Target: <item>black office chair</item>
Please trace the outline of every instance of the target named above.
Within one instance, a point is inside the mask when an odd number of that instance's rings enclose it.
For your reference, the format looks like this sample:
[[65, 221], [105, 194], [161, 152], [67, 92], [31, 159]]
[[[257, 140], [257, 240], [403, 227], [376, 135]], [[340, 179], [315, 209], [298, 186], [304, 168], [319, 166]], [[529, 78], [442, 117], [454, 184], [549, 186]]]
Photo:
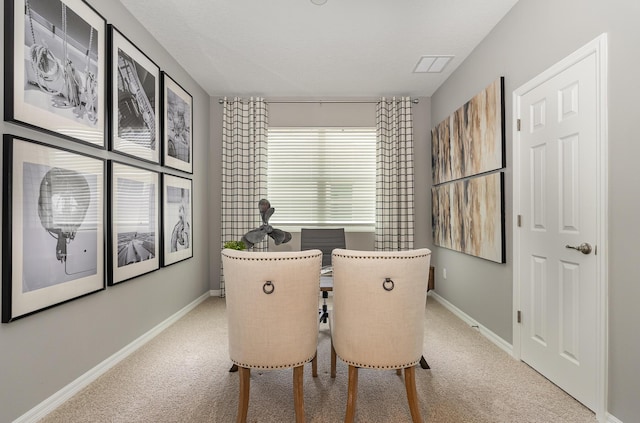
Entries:
[[[323, 269], [331, 265], [331, 254], [334, 248], [346, 248], [345, 233], [344, 228], [323, 228], [319, 229], [301, 228], [301, 250], [319, 249], [323, 252], [322, 263]], [[328, 291], [322, 291], [323, 302], [322, 309], [320, 313], [320, 321], [326, 324], [328, 316], [326, 300], [328, 297]]]

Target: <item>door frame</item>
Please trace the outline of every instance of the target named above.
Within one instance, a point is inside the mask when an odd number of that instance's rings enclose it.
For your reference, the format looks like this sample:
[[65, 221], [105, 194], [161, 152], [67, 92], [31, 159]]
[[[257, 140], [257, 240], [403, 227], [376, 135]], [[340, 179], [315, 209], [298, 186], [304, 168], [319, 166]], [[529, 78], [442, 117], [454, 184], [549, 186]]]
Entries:
[[521, 286], [520, 275], [520, 234], [518, 224], [518, 215], [522, 214], [519, 207], [521, 197], [519, 187], [521, 182], [520, 155], [520, 133], [517, 126], [521, 115], [520, 100], [523, 95], [590, 55], [594, 55], [596, 59], [596, 95], [597, 107], [596, 138], [598, 159], [597, 163], [596, 212], [597, 220], [596, 237], [596, 281], [597, 285], [596, 328], [596, 369], [597, 377], [596, 418], [601, 422], [606, 422], [608, 373], [608, 149], [607, 60], [607, 34], [603, 33], [587, 44], [513, 91], [512, 97], [513, 103], [512, 125], [513, 141], [513, 256], [513, 357], [521, 361], [521, 326], [517, 318], [520, 307]]

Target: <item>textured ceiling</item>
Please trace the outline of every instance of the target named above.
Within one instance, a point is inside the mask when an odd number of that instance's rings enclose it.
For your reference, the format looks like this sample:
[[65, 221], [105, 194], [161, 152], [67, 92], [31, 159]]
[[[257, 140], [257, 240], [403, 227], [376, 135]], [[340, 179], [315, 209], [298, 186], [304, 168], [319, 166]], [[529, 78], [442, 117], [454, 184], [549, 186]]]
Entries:
[[[119, 0], [211, 96], [245, 96], [322, 98], [391, 96], [395, 95], [430, 96], [492, 29], [518, 0], [330, 0], [320, 7], [307, 0]], [[441, 74], [415, 74], [411, 72], [422, 55], [455, 55]]]

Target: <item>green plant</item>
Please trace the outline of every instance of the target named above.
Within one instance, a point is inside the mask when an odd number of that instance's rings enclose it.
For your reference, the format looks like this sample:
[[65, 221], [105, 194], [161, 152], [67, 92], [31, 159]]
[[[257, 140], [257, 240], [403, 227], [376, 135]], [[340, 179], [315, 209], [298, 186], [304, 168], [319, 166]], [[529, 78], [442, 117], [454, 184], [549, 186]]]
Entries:
[[240, 250], [244, 250], [247, 248], [246, 247], [243, 241], [228, 241], [226, 242], [225, 242], [223, 247], [229, 249]]

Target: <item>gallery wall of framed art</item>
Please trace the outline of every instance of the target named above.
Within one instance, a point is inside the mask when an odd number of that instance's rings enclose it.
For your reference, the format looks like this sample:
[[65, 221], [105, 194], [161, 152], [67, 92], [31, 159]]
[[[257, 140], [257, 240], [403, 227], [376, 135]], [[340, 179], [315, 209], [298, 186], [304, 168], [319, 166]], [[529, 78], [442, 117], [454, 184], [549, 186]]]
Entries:
[[3, 133], [3, 215], [2, 322], [6, 323], [107, 288], [193, 257], [193, 180], [187, 176], [193, 174], [193, 96], [130, 39], [83, 0], [6, 0], [5, 4], [4, 121], [33, 131], [32, 137]]
[[[0, 27], [3, 49], [3, 74], [0, 132], [17, 143], [46, 147], [57, 156], [59, 150], [70, 155], [72, 167], [77, 160], [103, 164], [104, 185], [99, 208], [105, 212], [100, 232], [102, 251], [96, 255], [98, 274], [89, 276], [78, 275], [72, 280], [61, 279], [57, 272], [77, 272], [93, 252], [77, 253], [87, 242], [86, 219], [74, 236], [61, 237], [67, 247], [67, 263], [57, 260], [58, 239], [44, 228], [37, 213], [31, 216], [31, 235], [7, 218], [16, 216], [17, 203], [11, 201], [12, 190], [4, 185], [12, 177], [3, 175], [8, 169], [5, 138], [0, 153], [0, 182], [4, 212], [0, 218], [2, 249], [0, 289], [0, 348], [1, 352], [0, 373], [7, 388], [0, 395], [0, 421], [36, 421], [59, 404], [60, 397], [82, 388], [125, 352], [160, 329], [166, 320], [210, 295], [210, 260], [207, 256], [210, 224], [204, 219], [208, 214], [206, 179], [210, 150], [208, 145], [211, 117], [219, 108], [211, 106], [211, 97], [153, 35], [143, 27], [121, 2], [108, 0], [3, 0], [3, 15]], [[159, 158], [156, 162], [141, 159], [110, 149], [109, 129], [111, 118], [107, 38], [109, 23], [116, 27], [163, 71], [192, 96], [191, 129], [194, 174], [164, 164], [162, 141], [157, 141]], [[140, 268], [153, 260], [131, 263], [120, 269], [132, 272], [128, 275], [111, 275], [109, 231], [113, 224], [117, 231], [125, 227], [112, 221], [109, 215], [110, 163], [118, 163], [157, 174], [157, 262], [162, 258], [161, 175], [165, 173], [192, 179], [194, 207], [191, 220], [200, 231], [192, 235], [195, 253], [192, 257], [148, 272]], [[42, 60], [50, 61], [53, 77], [79, 77], [75, 91], [79, 93], [80, 103], [67, 109], [65, 97], [31, 79], [22, 89], [43, 99], [48, 108], [16, 115], [13, 108], [15, 67], [22, 66], [22, 72], [33, 72], [30, 50], [34, 40], [50, 49], [33, 48]], [[77, 50], [86, 53], [90, 45], [90, 78], [100, 83], [85, 92], [86, 55], [79, 57]], [[59, 40], [64, 37], [63, 17], [65, 8], [67, 19], [67, 50], [72, 67], [65, 69], [65, 57]], [[40, 243], [33, 251], [23, 245], [20, 250], [9, 246], [17, 237]], [[22, 166], [37, 168], [63, 166], [33, 162], [29, 152]], [[20, 43], [24, 64], [14, 63], [14, 46]], [[85, 32], [74, 13], [93, 26], [93, 40], [89, 29]], [[31, 34], [27, 6], [32, 10], [35, 39]], [[159, 140], [163, 139], [163, 112], [158, 118]], [[91, 182], [90, 172], [70, 167]], [[47, 113], [54, 117], [42, 122], [32, 119]], [[26, 273], [28, 285], [22, 285], [18, 271]], [[86, 95], [95, 89], [98, 93], [91, 102]], [[17, 30], [14, 21], [19, 12], [21, 29]], [[34, 271], [42, 274], [36, 278], [40, 285], [32, 284]], [[41, 70], [42, 82], [48, 78], [45, 66]], [[163, 98], [161, 76], [159, 101], [162, 108]], [[100, 23], [92, 22], [91, 13], [99, 16]], [[39, 192], [39, 184], [26, 192]], [[26, 94], [17, 94], [16, 100], [25, 99]], [[44, 274], [45, 266], [52, 269], [51, 274]], [[17, 259], [22, 270], [12, 264]], [[23, 30], [22, 41], [15, 39]], [[87, 216], [94, 205], [88, 205]]]

